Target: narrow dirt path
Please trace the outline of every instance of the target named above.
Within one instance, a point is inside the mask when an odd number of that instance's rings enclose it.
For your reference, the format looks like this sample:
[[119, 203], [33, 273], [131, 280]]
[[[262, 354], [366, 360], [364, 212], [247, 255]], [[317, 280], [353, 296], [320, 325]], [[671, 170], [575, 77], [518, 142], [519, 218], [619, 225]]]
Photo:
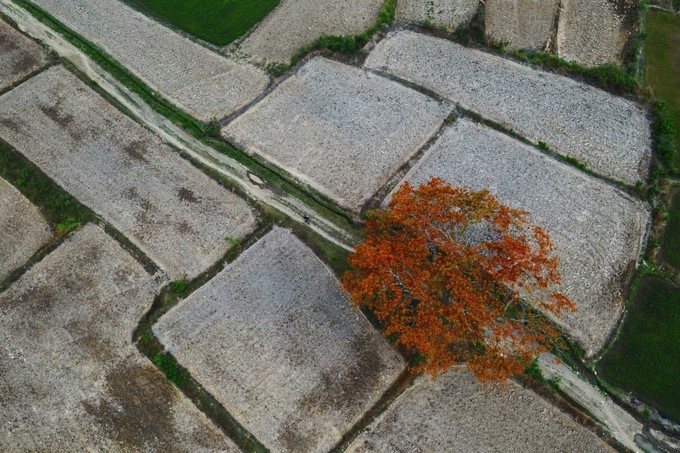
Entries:
[[95, 63], [81, 51], [47, 26], [36, 19], [29, 13], [9, 0], [0, 0], [0, 11], [17, 23], [20, 29], [36, 39], [44, 43], [62, 57], [70, 62], [80, 71], [95, 82], [104, 90], [129, 110], [137, 120], [159, 135], [162, 139], [186, 154], [193, 160], [217, 172], [233, 181], [253, 199], [261, 202], [285, 214], [299, 223], [304, 223], [303, 215], [310, 215], [308, 226], [324, 238], [337, 245], [351, 251], [356, 240], [354, 235], [317, 214], [313, 208], [301, 200], [285, 193], [276, 192], [268, 187], [266, 183], [250, 173], [248, 169], [239, 163], [191, 137], [177, 126], [147, 105], [135, 94]]
[[[607, 395], [574, 371], [564, 363], [555, 363], [553, 355], [545, 354], [539, 358], [539, 366], [546, 379], [559, 379], [559, 389], [588, 411], [597, 421], [607, 429], [614, 438], [624, 446], [634, 452], [641, 452], [650, 451], [651, 443], [655, 441], [661, 443], [658, 439], [650, 440], [645, 434], [644, 425], [618, 405]], [[671, 447], [666, 445], [661, 445], [662, 450], [651, 450], [652, 451], [673, 451]], [[645, 438], [644, 449], [637, 443], [636, 439]]]

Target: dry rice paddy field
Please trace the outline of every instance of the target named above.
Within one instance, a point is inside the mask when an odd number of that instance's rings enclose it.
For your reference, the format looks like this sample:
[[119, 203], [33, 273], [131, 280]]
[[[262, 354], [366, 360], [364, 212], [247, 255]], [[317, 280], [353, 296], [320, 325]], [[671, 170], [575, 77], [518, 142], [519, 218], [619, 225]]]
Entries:
[[639, 2], [635, 0], [564, 0], [562, 3], [556, 40], [557, 53], [563, 58], [576, 61], [586, 66], [592, 66], [621, 61], [624, 49], [630, 37], [632, 26], [638, 13]]
[[134, 327], [153, 301], [155, 285], [150, 275], [98, 227], [90, 224], [75, 233], [64, 243], [24, 275], [0, 296], [0, 449], [4, 451], [81, 451], [88, 449], [115, 451], [239, 451], [193, 405], [176, 390], [150, 362], [140, 356], [130, 341]]
[[[247, 2], [188, 2], [180, 9], [163, 0], [125, 0], [170, 25], [218, 45], [232, 43], [216, 52], [118, 1], [35, 0], [36, 4], [107, 53], [163, 97], [202, 121], [214, 120], [212, 134], [193, 137], [222, 153], [215, 160], [198, 159], [190, 144], [181, 151], [201, 167], [196, 168], [145, 127], [164, 128], [141, 108], [134, 120], [106, 100], [126, 97], [110, 87], [105, 98], [62, 65], [54, 66], [11, 88], [46, 64], [41, 48], [0, 21], [0, 33], [38, 59], [24, 70], [13, 46], [0, 41], [0, 64], [9, 61], [8, 84], [0, 93], [0, 165], [22, 153], [42, 171], [26, 172], [29, 161], [1, 174], [31, 201], [0, 179], [0, 228], [27, 231], [33, 243], [25, 245], [20, 235], [0, 235], [0, 261], [18, 269], [0, 294], [0, 450], [223, 451], [325, 452], [464, 451], [612, 451], [583, 419], [563, 412], [567, 403], [536, 380], [538, 394], [510, 380], [503, 389], [482, 387], [463, 369], [448, 372], [435, 380], [405, 374], [406, 362], [348, 300], [331, 270], [314, 253], [331, 243], [310, 241], [316, 218], [332, 212], [349, 231], [365, 209], [385, 194], [402, 178], [419, 184], [432, 176], [477, 189], [488, 188], [504, 202], [531, 211], [533, 221], [547, 228], [558, 247], [564, 290], [579, 306], [561, 325], [590, 357], [602, 350], [619, 319], [631, 276], [645, 247], [650, 211], [628, 186], [647, 181], [652, 150], [647, 106], [597, 89], [589, 85], [437, 38], [408, 23], [452, 29], [471, 21], [490, 38], [518, 47], [555, 50], [588, 65], [617, 59], [630, 28], [629, 1], [597, 1], [598, 11], [587, 11], [580, 0], [549, 2], [487, 0], [485, 21], [477, 0], [383, 1], [378, 0]], [[271, 86], [261, 63], [284, 63], [323, 34], [372, 36], [379, 31], [363, 52], [332, 53], [328, 49], [312, 54]], [[19, 183], [45, 177], [44, 191], [95, 210], [59, 231], [55, 216]], [[294, 186], [301, 208], [293, 217], [272, 210], [258, 188], [278, 195]], [[133, 334], [139, 348], [152, 358], [157, 350], [190, 384], [180, 384], [162, 363], [145, 360], [132, 342]], [[238, 30], [218, 16], [231, 6], [246, 8]], [[386, 10], [407, 30], [379, 26]], [[602, 425], [621, 429], [619, 412], [608, 411]], [[150, 259], [175, 282], [171, 284], [151, 272]], [[571, 390], [587, 381], [570, 371]], [[179, 131], [171, 143], [195, 143]], [[241, 172], [256, 189], [228, 176]], [[263, 178], [247, 172], [256, 165], [264, 169]], [[33, 255], [51, 237], [52, 249]], [[236, 193], [248, 193], [259, 212]], [[295, 234], [275, 224], [294, 225]], [[229, 166], [235, 173], [212, 171]]]
[[4, 21], [0, 20], [0, 93], [41, 67], [46, 64], [46, 58], [44, 53], [40, 46], [28, 38], [24, 36]]
[[174, 279], [194, 278], [224, 256], [231, 245], [224, 238], [241, 239], [256, 227], [256, 215], [242, 199], [227, 191], [182, 159], [153, 135], [114, 108], [77, 78], [59, 65], [43, 72], [0, 98], [0, 136], [32, 161], [60, 185], [122, 232]]
[[25, 263], [37, 250], [51, 238], [51, 231], [49, 225], [41, 215], [37, 208], [16, 189], [5, 180], [0, 177], [0, 229], [1, 233], [0, 238], [0, 283], [14, 270]]
[[302, 47], [310, 44], [323, 35], [355, 35], [363, 32], [374, 23], [383, 2], [382, 0], [354, 0], [332, 1], [304, 0], [281, 0], [280, 4], [239, 44], [238, 51], [252, 57], [256, 60], [272, 63], [287, 63]]
[[436, 132], [450, 112], [451, 107], [392, 81], [347, 65], [317, 57], [309, 62], [268, 96], [223, 129], [224, 136], [249, 153], [261, 156], [302, 182], [312, 187], [351, 211], [358, 212], [366, 201], [387, 182], [394, 172], [414, 155]]
[[651, 150], [649, 123], [643, 106], [568, 78], [547, 73], [444, 40], [406, 31], [389, 34], [368, 57], [365, 67], [393, 75], [433, 91], [466, 109], [502, 125], [535, 142], [542, 142], [558, 153], [578, 160], [597, 173], [620, 180], [631, 185], [647, 179]]
[[163, 344], [243, 425], [273, 451], [325, 452], [329, 450], [342, 436], [377, 400], [397, 377], [404, 363], [358, 311], [353, 310], [335, 278], [319, 259], [289, 231], [277, 228], [251, 247], [221, 273], [160, 319], [153, 329]]
[[439, 139], [405, 178], [417, 186], [433, 177], [440, 177], [455, 186], [463, 186], [477, 190], [488, 189], [504, 203], [530, 212], [533, 222], [544, 227], [556, 245], [563, 279], [561, 288], [577, 305], [577, 311], [559, 319], [565, 328], [584, 348], [589, 356], [600, 350], [604, 345], [622, 313], [627, 288], [638, 258], [642, 251], [642, 240], [648, 225], [649, 211], [643, 204], [613, 187], [555, 160], [536, 149], [488, 127], [460, 118], [454, 125], [447, 127]]
[[560, 0], [488, 0], [486, 4], [485, 17], [485, 26], [487, 38], [495, 42], [505, 42], [512, 48], [526, 49], [543, 51], [547, 49], [553, 34], [555, 20], [560, 4]]
[[85, 2], [74, 0], [36, 0], [35, 3], [64, 24], [101, 48], [163, 96], [199, 119], [206, 121], [227, 116], [239, 109], [257, 97], [269, 85], [269, 78], [263, 71], [253, 66], [224, 57], [199, 45], [152, 20], [141, 13], [116, 0], [89, 0]]
[[477, 452], [529, 452], [533, 451], [570, 452], [609, 452], [614, 451], [596, 436], [550, 405], [531, 391], [525, 389], [511, 381], [502, 389], [495, 387], [482, 387], [470, 373], [461, 369], [454, 369], [434, 380], [428, 377], [421, 377], [370, 426], [361, 434], [348, 449], [347, 453], [392, 452], [426, 452], [430, 453]]
[[445, 29], [452, 30], [467, 23], [474, 17], [480, 3], [479, 0], [403, 0], [398, 2], [397, 16], [398, 20], [408, 22], [428, 25]]

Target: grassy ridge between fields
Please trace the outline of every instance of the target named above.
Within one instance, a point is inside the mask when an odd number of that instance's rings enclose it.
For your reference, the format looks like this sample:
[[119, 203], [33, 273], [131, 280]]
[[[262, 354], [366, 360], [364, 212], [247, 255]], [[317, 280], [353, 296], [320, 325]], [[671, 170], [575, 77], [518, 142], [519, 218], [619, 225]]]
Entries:
[[80, 203], [45, 175], [40, 169], [2, 140], [0, 140], [0, 176], [15, 187], [32, 203], [37, 206], [50, 225], [57, 233], [62, 234], [68, 233], [87, 221], [93, 220], [96, 216], [91, 210]]
[[680, 371], [680, 288], [658, 277], [643, 277], [636, 289], [634, 300], [624, 326], [615, 344], [599, 364], [599, 372], [605, 380], [621, 388], [631, 391], [642, 400], [657, 408], [664, 415], [674, 420], [680, 420]]
[[[675, 129], [680, 131], [680, 69], [680, 19], [679, 15], [653, 10], [648, 11], [647, 28], [648, 33], [645, 45], [646, 62], [645, 77], [648, 84], [652, 89], [656, 98], [667, 103]], [[674, 157], [674, 166], [680, 169], [680, 152]], [[676, 134], [676, 144], [680, 147], [680, 134]]]
[[224, 46], [241, 37], [278, 5], [279, 0], [185, 0], [181, 1], [171, 0], [124, 0], [129, 4], [144, 13], [156, 18], [211, 44]]

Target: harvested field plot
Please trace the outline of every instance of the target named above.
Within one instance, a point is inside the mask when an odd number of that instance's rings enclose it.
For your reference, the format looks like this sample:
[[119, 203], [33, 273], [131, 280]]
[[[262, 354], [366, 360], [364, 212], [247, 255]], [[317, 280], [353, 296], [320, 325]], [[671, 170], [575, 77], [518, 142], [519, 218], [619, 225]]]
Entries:
[[348, 209], [356, 211], [381, 187], [387, 182], [392, 173], [410, 158], [439, 128], [451, 108], [399, 84], [362, 70], [318, 57], [308, 63], [295, 75], [282, 84], [265, 99], [223, 129], [223, 134], [250, 153], [260, 155]]
[[604, 442], [532, 392], [521, 387], [510, 380], [502, 390], [495, 387], [483, 388], [468, 371], [456, 372], [452, 370], [435, 380], [424, 375], [409, 389], [348, 448], [347, 453], [386, 452], [415, 452], [442, 453], [465, 452], [614, 452]]
[[403, 368], [403, 362], [357, 310], [353, 310], [333, 275], [309, 249], [288, 231], [276, 228], [244, 253], [221, 273], [161, 318], [153, 330], [176, 359], [251, 432], [271, 450], [277, 452], [327, 452], [356, 421], [374, 404]]
[[223, 46], [230, 43], [244, 34], [268, 14], [278, 4], [280, 0], [186, 0], [179, 2], [172, 0], [127, 0], [143, 12], [160, 19], [200, 39], [219, 46]]
[[37, 4], [69, 27], [100, 47], [133, 72], [152, 88], [184, 110], [204, 121], [229, 115], [257, 97], [268, 86], [269, 80], [263, 71], [247, 64], [233, 61], [216, 54], [150, 19], [141, 13], [115, 0], [35, 0]]
[[90, 224], [75, 234], [0, 295], [0, 428], [0, 451], [168, 451], [176, 449], [187, 451], [239, 451], [145, 359], [138, 354], [130, 339], [139, 319], [150, 306], [154, 296], [154, 282], [141, 266], [100, 229]]
[[676, 422], [680, 422], [680, 373], [680, 328], [680, 288], [661, 279], [648, 277], [640, 281], [635, 297], [617, 340], [598, 365], [599, 374], [609, 382], [635, 394], [635, 396], [649, 403], [662, 413]]
[[451, 30], [456, 28], [469, 22], [475, 15], [480, 2], [479, 0], [403, 0], [398, 2], [397, 18], [404, 21], [422, 24], [427, 24]]
[[103, 217], [124, 234], [174, 279], [195, 277], [221, 258], [230, 247], [225, 237], [242, 238], [255, 228], [256, 219], [252, 209], [240, 198], [224, 189], [190, 164], [152, 134], [114, 108], [63, 67], [54, 67], [40, 74], [0, 98], [0, 136], [31, 160], [67, 191]]
[[40, 214], [37, 208], [33, 205], [17, 190], [2, 178], [0, 179], [0, 282], [6, 278], [8, 274], [23, 264], [45, 243], [51, 238], [50, 226]]
[[557, 52], [562, 58], [575, 61], [586, 66], [592, 66], [608, 63], [619, 63], [638, 13], [638, 0], [563, 0], [559, 20], [557, 38]]
[[287, 63], [301, 47], [310, 44], [323, 35], [352, 35], [361, 33], [370, 27], [376, 19], [383, 0], [347, 0], [339, 1], [299, 0], [281, 0], [281, 4], [265, 18], [239, 46], [240, 51], [259, 60], [276, 63]]
[[487, 0], [485, 12], [485, 24], [487, 36], [491, 41], [508, 43], [510, 48], [520, 49], [527, 49], [545, 51], [554, 29], [559, 6], [559, 0]]
[[377, 46], [366, 62], [367, 67], [388, 72], [434, 91], [488, 119], [495, 121], [534, 141], [543, 141], [558, 153], [580, 160], [594, 171], [633, 184], [647, 177], [651, 151], [649, 123], [643, 108], [632, 102], [567, 78], [535, 70], [508, 60], [463, 47], [448, 41], [406, 31], [391, 34]]
[[577, 311], [560, 319], [567, 330], [591, 355], [601, 349], [618, 320], [624, 305], [628, 279], [642, 250], [641, 243], [650, 215], [642, 204], [614, 188], [550, 158], [529, 146], [487, 127], [461, 119], [447, 129], [439, 140], [406, 178], [418, 185], [437, 175], [454, 185], [468, 187], [478, 190], [487, 188], [504, 203], [530, 212], [534, 223], [544, 227], [551, 236], [556, 246], [563, 278], [562, 289], [577, 304]]
[[45, 64], [46, 62], [45, 56], [40, 46], [20, 33], [4, 21], [0, 20], [0, 91], [4, 90], [25, 77]]

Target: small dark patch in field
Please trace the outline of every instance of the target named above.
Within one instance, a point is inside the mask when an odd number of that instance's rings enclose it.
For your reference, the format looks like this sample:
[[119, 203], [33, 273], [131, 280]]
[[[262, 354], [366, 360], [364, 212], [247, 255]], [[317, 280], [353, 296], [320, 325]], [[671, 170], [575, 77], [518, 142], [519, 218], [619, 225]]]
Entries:
[[4, 118], [0, 119], [0, 126], [5, 127], [11, 130], [16, 133], [20, 132], [21, 128], [19, 124], [15, 121], [11, 119], [7, 118]]
[[[381, 387], [381, 372], [384, 368], [383, 360], [371, 341], [362, 336], [351, 341], [349, 356], [358, 359], [359, 363], [351, 367], [340, 365], [334, 365], [321, 372], [319, 384], [298, 402], [298, 413], [304, 414], [302, 418], [314, 418], [314, 414], [329, 413], [337, 411], [344, 412], [353, 408], [365, 405], [366, 399], [374, 389]], [[304, 448], [300, 445], [315, 445], [313, 437], [314, 433], [303, 433], [292, 421], [282, 425], [279, 431], [279, 441], [292, 451], [306, 451], [310, 448]]]
[[113, 345], [108, 339], [102, 337], [96, 330], [90, 320], [83, 320], [75, 319], [66, 324], [64, 327], [75, 339], [75, 343], [82, 348], [82, 350], [94, 357], [99, 362], [112, 359], [115, 352]]
[[176, 396], [175, 392], [160, 373], [153, 367], [134, 364], [124, 364], [109, 371], [106, 377], [107, 383], [107, 396], [98, 402], [83, 401], [82, 405], [85, 411], [96, 419], [109, 436], [127, 449], [142, 450], [154, 449], [166, 451], [177, 451], [178, 447], [171, 410]]
[[178, 190], [177, 196], [181, 201], [185, 201], [191, 203], [197, 203], [200, 201], [193, 191], [184, 187], [183, 187]]
[[39, 107], [42, 112], [54, 122], [65, 130], [74, 141], [81, 141], [83, 138], [83, 132], [72, 126], [74, 119], [73, 115], [64, 112], [62, 108], [62, 101], [60, 100], [53, 106], [48, 107], [43, 105]]
[[3, 37], [0, 37], [0, 53], [6, 54], [17, 50], [20, 50], [19, 47], [14, 39], [9, 39], [5, 36], [1, 36]]
[[28, 53], [24, 53], [20, 58], [12, 63], [12, 72], [15, 73], [20, 74], [28, 72], [38, 65], [38, 60], [32, 54]]
[[195, 234], [197, 233], [195, 229], [185, 220], [183, 220], [177, 224], [177, 229], [180, 233], [185, 234]]
[[146, 163], [148, 163], [148, 161], [145, 156], [145, 155], [148, 150], [148, 143], [143, 140], [135, 140], [130, 143], [126, 145], [123, 149], [132, 159]]
[[316, 444], [314, 437], [319, 437], [313, 432], [309, 432], [301, 433], [294, 420], [288, 418], [280, 427], [278, 433], [278, 440], [284, 447], [285, 451], [312, 451]]

